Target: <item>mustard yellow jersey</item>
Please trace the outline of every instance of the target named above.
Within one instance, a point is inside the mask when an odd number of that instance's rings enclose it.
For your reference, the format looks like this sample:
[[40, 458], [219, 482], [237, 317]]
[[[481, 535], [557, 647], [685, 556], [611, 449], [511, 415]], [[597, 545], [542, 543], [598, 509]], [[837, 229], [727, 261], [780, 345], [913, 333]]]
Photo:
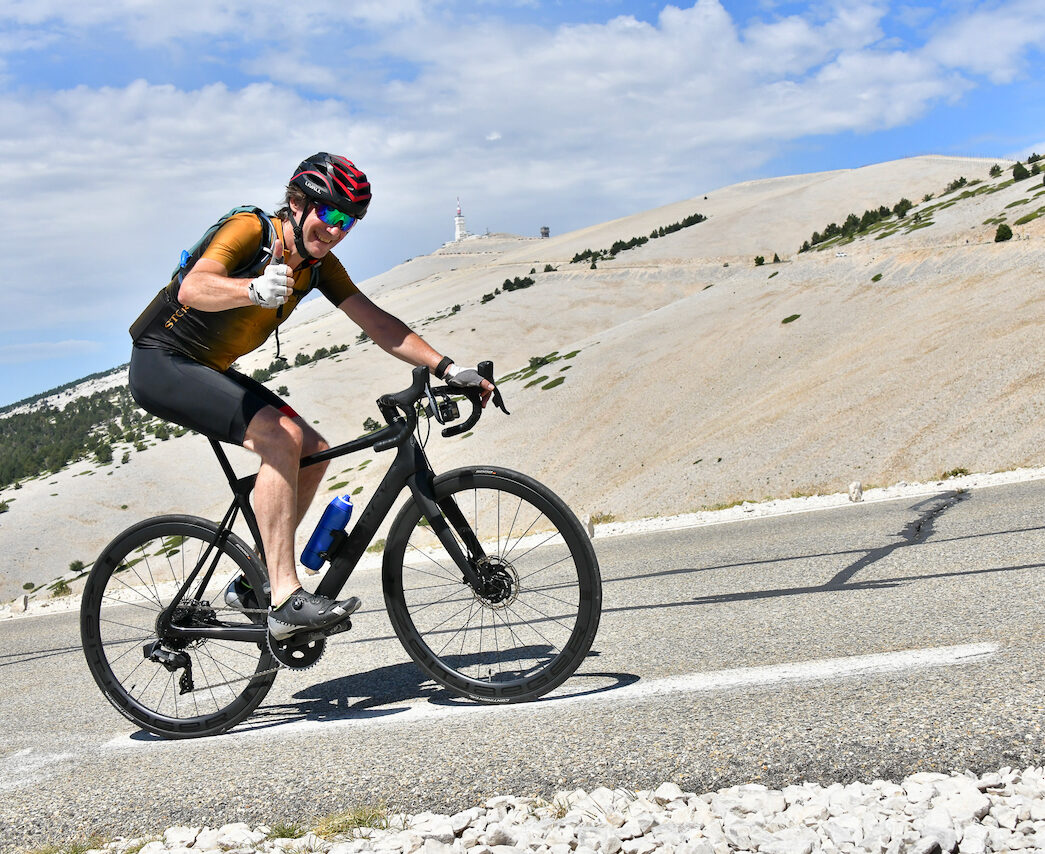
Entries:
[[[335, 306], [359, 291], [337, 258], [329, 253], [320, 264], [293, 273], [294, 289], [284, 305], [277, 309], [248, 306], [210, 312], [188, 307], [178, 301], [179, 277], [175, 276], [131, 327], [131, 334], [138, 346], [173, 350], [219, 371], [227, 370], [236, 359], [260, 346], [291, 313], [305, 295], [315, 287]], [[217, 261], [229, 272], [251, 262], [264, 238], [262, 225], [255, 213], [243, 212], [232, 215], [219, 229], [201, 256]], [[271, 218], [277, 234], [282, 234], [280, 220]]]

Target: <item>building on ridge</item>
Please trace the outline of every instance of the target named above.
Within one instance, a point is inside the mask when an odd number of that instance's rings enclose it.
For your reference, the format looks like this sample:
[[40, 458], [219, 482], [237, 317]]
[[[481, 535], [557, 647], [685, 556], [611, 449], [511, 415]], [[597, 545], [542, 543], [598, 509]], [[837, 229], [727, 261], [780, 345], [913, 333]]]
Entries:
[[465, 224], [465, 219], [462, 213], [460, 201], [458, 197], [456, 213], [454, 220], [455, 233], [454, 240], [459, 241], [469, 236]]

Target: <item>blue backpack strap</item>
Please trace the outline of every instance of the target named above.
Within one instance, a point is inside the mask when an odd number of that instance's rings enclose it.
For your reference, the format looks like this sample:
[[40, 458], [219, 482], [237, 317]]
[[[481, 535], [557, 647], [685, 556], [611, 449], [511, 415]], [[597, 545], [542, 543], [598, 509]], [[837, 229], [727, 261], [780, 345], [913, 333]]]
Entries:
[[254, 256], [247, 263], [229, 272], [230, 277], [242, 278], [260, 271], [266, 266], [271, 258], [276, 234], [271, 221], [272, 216], [258, 207], [245, 205], [233, 208], [207, 229], [203, 236], [188, 250], [182, 250], [179, 265], [172, 271], [171, 278], [179, 284], [204, 253], [217, 232], [229, 219], [238, 214], [247, 212], [252, 213], [258, 218], [262, 229], [262, 239]]

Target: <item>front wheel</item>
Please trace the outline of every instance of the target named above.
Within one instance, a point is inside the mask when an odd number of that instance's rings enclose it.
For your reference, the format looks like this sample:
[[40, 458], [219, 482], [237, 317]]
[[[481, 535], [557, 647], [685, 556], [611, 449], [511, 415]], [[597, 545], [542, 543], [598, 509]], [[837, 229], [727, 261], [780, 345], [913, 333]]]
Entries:
[[410, 656], [431, 678], [454, 692], [482, 702], [511, 702], [532, 700], [554, 689], [572, 675], [591, 648], [601, 614], [601, 580], [597, 560], [588, 536], [570, 509], [551, 490], [529, 477], [510, 470], [471, 468], [452, 471], [435, 479], [435, 498], [464, 552], [483, 582], [481, 590], [474, 589], [449, 557], [414, 500], [402, 508], [390, 530], [384, 554], [383, 577], [386, 605], [393, 627]]
[[[267, 604], [264, 568], [240, 538], [203, 518], [169, 515], [146, 520], [119, 534], [97, 559], [85, 586], [81, 610], [81, 637], [87, 663], [100, 689], [117, 710], [144, 729], [168, 738], [212, 735], [225, 731], [249, 715], [263, 699], [275, 679], [275, 664], [267, 645], [221, 637], [185, 638], [166, 629], [166, 613], [175, 596], [185, 587], [184, 594], [168, 621], [176, 627], [208, 629], [216, 635], [255, 626]], [[250, 585], [249, 611], [229, 607], [225, 600], [226, 588], [241, 574]]]

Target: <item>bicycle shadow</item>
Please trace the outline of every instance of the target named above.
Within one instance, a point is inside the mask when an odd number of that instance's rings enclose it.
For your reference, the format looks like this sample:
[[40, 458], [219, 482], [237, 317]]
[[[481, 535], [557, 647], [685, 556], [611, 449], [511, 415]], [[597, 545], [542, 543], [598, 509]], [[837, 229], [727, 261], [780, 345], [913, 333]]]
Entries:
[[[302, 688], [293, 695], [294, 702], [266, 704], [236, 731], [264, 729], [289, 723], [386, 719], [408, 713], [420, 703], [447, 709], [491, 707], [458, 695], [432, 681], [411, 660], [342, 676]], [[574, 674], [568, 682], [550, 695], [527, 704], [553, 703], [561, 700], [604, 693], [637, 682], [640, 678], [637, 674], [584, 671]], [[455, 669], [467, 671], [481, 664], [493, 663], [488, 655], [443, 656], [443, 661]], [[548, 647], [533, 646], [501, 655], [500, 661], [548, 655]], [[578, 683], [595, 679], [598, 685], [583, 689]], [[592, 650], [585, 659], [597, 658], [601, 653]]]

